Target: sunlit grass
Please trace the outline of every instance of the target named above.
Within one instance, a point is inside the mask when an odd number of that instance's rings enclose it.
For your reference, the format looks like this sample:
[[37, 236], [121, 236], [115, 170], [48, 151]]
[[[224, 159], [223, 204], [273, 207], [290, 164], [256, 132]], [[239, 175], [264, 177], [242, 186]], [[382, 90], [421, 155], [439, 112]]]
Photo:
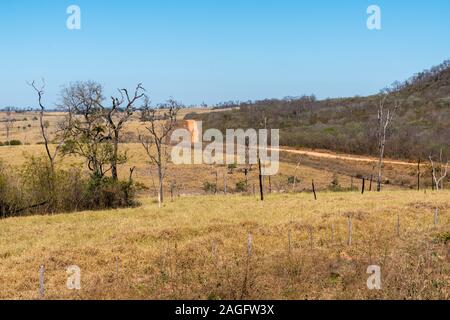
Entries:
[[[0, 221], [0, 298], [29, 299], [38, 298], [38, 272], [40, 264], [46, 266], [46, 298], [103, 299], [119, 298], [152, 299], [233, 299], [237, 298], [264, 299], [395, 298], [449, 298], [449, 281], [450, 267], [448, 246], [437, 238], [449, 230], [450, 191], [439, 193], [406, 191], [380, 193], [319, 193], [319, 201], [314, 201], [311, 193], [270, 195], [263, 204], [256, 197], [239, 195], [183, 197], [167, 202], [161, 210], [153, 199], [143, 198], [141, 207], [127, 209], [46, 216], [12, 218]], [[366, 285], [366, 268], [372, 264], [381, 265], [383, 274], [383, 289], [378, 292], [368, 291]], [[82, 273], [82, 290], [75, 292], [66, 289], [66, 267], [74, 264], [80, 266]], [[348, 228], [348, 216], [353, 217], [353, 246], [347, 246]], [[250, 233], [253, 237], [253, 255], [247, 265], [247, 240]], [[434, 211], [439, 207], [439, 225], [434, 227]], [[397, 218], [400, 214], [400, 238], [397, 237]], [[287, 243], [291, 233], [291, 250]], [[244, 284], [246, 269], [248, 281]]]

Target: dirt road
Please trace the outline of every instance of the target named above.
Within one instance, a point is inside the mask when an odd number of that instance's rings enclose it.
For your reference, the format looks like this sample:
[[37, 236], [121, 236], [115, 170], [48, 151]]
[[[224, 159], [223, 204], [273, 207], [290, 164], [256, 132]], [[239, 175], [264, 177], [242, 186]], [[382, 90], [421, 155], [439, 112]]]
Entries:
[[[289, 153], [309, 156], [318, 158], [322, 158], [340, 160], [361, 162], [378, 163], [378, 159], [371, 157], [335, 154], [324, 152], [305, 150], [300, 150], [287, 148], [281, 147], [283, 148], [269, 148], [269, 150], [274, 150], [276, 151]], [[398, 165], [407, 166], [417, 166], [417, 163], [408, 162], [404, 161], [396, 160], [390, 160], [386, 159], [388, 160], [384, 160], [384, 164]]]

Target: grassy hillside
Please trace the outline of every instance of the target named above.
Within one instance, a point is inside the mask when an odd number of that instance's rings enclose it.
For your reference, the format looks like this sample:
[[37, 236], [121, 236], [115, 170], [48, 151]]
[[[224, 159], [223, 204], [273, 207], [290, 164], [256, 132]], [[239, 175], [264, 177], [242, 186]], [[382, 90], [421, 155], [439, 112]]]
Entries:
[[[225, 104], [219, 107], [226, 108], [239, 107], [220, 113], [190, 114], [188, 117], [204, 121], [204, 127], [224, 130], [228, 128], [263, 128], [266, 122], [269, 128], [281, 129], [281, 144], [287, 146], [314, 148], [357, 154], [373, 155], [377, 154], [376, 129], [377, 109], [382, 96], [376, 96], [333, 99], [318, 101], [313, 97], [288, 98], [281, 100], [276, 99], [250, 102]], [[397, 93], [387, 100], [386, 108], [392, 108], [394, 98], [401, 101], [401, 106], [395, 116], [386, 151], [388, 157], [399, 158], [418, 159], [419, 156], [428, 157], [431, 152], [435, 152], [442, 147], [449, 149], [450, 143], [450, 62], [446, 61], [441, 65], [417, 74], [403, 83], [394, 83], [391, 88]]]
[[[45, 277], [46, 299], [100, 299], [123, 298], [148, 299], [237, 299], [270, 299], [393, 298], [450, 299], [449, 192], [440, 193], [404, 191], [362, 194], [356, 193], [319, 193], [319, 201], [313, 201], [311, 194], [291, 195], [272, 195], [262, 204], [252, 197], [238, 196], [218, 196], [181, 198], [159, 210], [156, 204], [146, 199], [140, 208], [50, 216], [41, 216], [6, 219], [0, 222], [0, 298], [29, 299], [38, 298], [38, 272], [40, 265], [45, 265]], [[367, 266], [376, 264], [382, 267], [382, 291], [367, 291]], [[81, 291], [72, 292], [66, 289], [66, 267], [76, 264], [81, 268]], [[352, 217], [353, 229], [353, 244], [348, 246], [348, 216]], [[252, 235], [252, 257], [247, 256], [248, 234]], [[437, 206], [440, 213], [438, 226], [433, 225], [434, 211]], [[400, 218], [400, 238], [396, 233], [397, 214]]]

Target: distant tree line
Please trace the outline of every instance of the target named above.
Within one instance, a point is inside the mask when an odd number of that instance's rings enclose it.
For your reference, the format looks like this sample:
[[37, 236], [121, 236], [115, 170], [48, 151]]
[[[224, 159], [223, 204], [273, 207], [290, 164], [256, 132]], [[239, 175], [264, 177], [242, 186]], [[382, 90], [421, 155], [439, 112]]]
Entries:
[[385, 156], [390, 157], [417, 160], [420, 156], [423, 160], [442, 149], [449, 151], [450, 141], [450, 61], [444, 63], [427, 71], [419, 73], [403, 83], [398, 82], [374, 96], [317, 100], [314, 95], [306, 96], [243, 102], [228, 102], [215, 107], [229, 110], [220, 112], [200, 114], [190, 113], [187, 118], [203, 120], [204, 129], [217, 128], [224, 131], [228, 128], [264, 128], [265, 124], [269, 128], [280, 129], [280, 143], [286, 146], [333, 150], [339, 152], [379, 156], [379, 139], [377, 129], [379, 106], [381, 100], [387, 95], [389, 100], [398, 100], [400, 106], [396, 112], [387, 133], [389, 139], [385, 146]]

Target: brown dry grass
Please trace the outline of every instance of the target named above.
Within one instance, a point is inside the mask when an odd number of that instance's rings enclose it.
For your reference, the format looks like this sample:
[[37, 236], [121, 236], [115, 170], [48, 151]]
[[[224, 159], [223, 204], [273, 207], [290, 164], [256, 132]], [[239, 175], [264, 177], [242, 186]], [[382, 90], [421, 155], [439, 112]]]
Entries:
[[[224, 175], [227, 175], [227, 186], [228, 192], [232, 192], [239, 181], [245, 181], [244, 171], [242, 166], [234, 170], [232, 174], [228, 173], [227, 166], [195, 165], [175, 165], [169, 164], [165, 184], [166, 193], [169, 191], [169, 185], [173, 182], [178, 186], [176, 194], [204, 194], [203, 187], [204, 182], [216, 183], [216, 172], [218, 172], [218, 192], [224, 192]], [[286, 192], [293, 191], [292, 186], [288, 184], [288, 177], [296, 175], [300, 182], [296, 184], [296, 191], [312, 190], [311, 182], [314, 178], [317, 189], [324, 189], [329, 186], [334, 176], [332, 170], [325, 170], [302, 165], [296, 168], [296, 164], [288, 162], [280, 162], [279, 174], [272, 178], [272, 188], [274, 192]], [[127, 151], [128, 163], [119, 167], [119, 178], [128, 179], [130, 167], [136, 166], [134, 177], [150, 194], [156, 194], [154, 183], [157, 183], [156, 168], [149, 165], [148, 159], [142, 146], [137, 143], [122, 144], [121, 151]], [[6, 164], [18, 167], [24, 164], [30, 156], [45, 156], [45, 150], [43, 145], [25, 145], [27, 146], [0, 147], [0, 159]], [[58, 158], [59, 166], [63, 168], [72, 165], [84, 166], [83, 160], [72, 157], [67, 157], [63, 159]], [[253, 185], [258, 188], [258, 168], [254, 166], [249, 176], [248, 189], [249, 194], [253, 192]], [[337, 176], [342, 186], [347, 188], [351, 187], [351, 178], [345, 175], [339, 174]], [[354, 188], [360, 188], [362, 182], [358, 179], [353, 179]], [[269, 186], [269, 181], [267, 177], [264, 182], [268, 192]], [[326, 162], [321, 163], [327, 168]], [[367, 182], [366, 188], [370, 187]]]
[[[351, 186], [347, 172], [370, 170], [354, 163], [306, 158], [295, 172], [296, 157], [280, 164], [280, 172], [272, 181], [274, 193], [262, 204], [251, 193], [252, 186], [258, 182], [256, 169], [252, 171], [249, 179], [250, 195], [186, 196], [177, 198], [160, 209], [148, 195], [154, 195], [152, 177], [156, 180], [155, 169], [149, 166], [142, 147], [138, 144], [128, 143], [121, 147], [128, 150], [129, 162], [119, 170], [120, 177], [126, 180], [130, 166], [136, 166], [135, 180], [144, 186], [140, 200], [143, 204], [139, 208], [69, 214], [15, 218], [0, 221], [0, 299], [38, 299], [38, 269], [43, 263], [46, 268], [46, 298], [51, 299], [296, 299], [387, 299], [448, 299], [450, 292], [450, 266], [448, 241], [450, 200], [448, 191], [440, 193], [401, 191], [389, 186], [384, 193], [368, 192], [363, 196], [358, 192], [332, 193], [320, 191], [316, 202], [310, 193], [292, 194], [286, 180], [296, 172], [300, 181], [296, 191], [310, 190], [312, 178], [319, 189], [325, 189], [333, 178], [333, 171], [345, 174], [337, 175], [343, 187]], [[214, 183], [217, 170], [219, 192], [223, 191], [223, 177], [227, 170], [225, 166], [169, 166], [166, 189], [172, 180], [179, 186], [177, 194], [204, 194], [202, 187], [205, 181]], [[0, 159], [15, 168], [23, 164], [27, 156], [43, 154], [38, 127], [12, 133], [12, 139], [27, 141], [32, 145], [16, 147], [0, 147]], [[382, 291], [373, 292], [366, 289], [366, 269], [371, 263], [382, 266]], [[82, 291], [66, 290], [66, 268], [74, 263], [82, 268]], [[237, 168], [233, 174], [227, 174], [229, 191], [235, 188], [236, 183], [245, 179], [242, 168]], [[354, 227], [353, 246], [347, 246], [347, 218], [352, 215]], [[254, 238], [253, 256], [247, 261], [247, 237], [250, 232]], [[83, 166], [82, 160], [70, 157], [59, 163], [62, 168], [73, 164]], [[436, 206], [440, 208], [440, 225], [433, 227], [433, 213]], [[396, 236], [397, 213], [401, 220], [401, 238]], [[137, 130], [138, 122], [133, 120], [127, 129], [132, 132]], [[62, 114], [53, 114], [50, 121], [54, 124]], [[397, 172], [389, 167], [386, 173], [395, 176]], [[289, 254], [288, 245], [289, 232], [292, 246]], [[354, 185], [359, 187], [360, 182], [355, 180]]]
[[[347, 188], [352, 185], [350, 176], [362, 175], [368, 177], [375, 172], [372, 164], [326, 158], [296, 155], [282, 152], [280, 156], [282, 160], [280, 174], [273, 179], [273, 189], [278, 192], [290, 190], [291, 186], [286, 183], [289, 176], [298, 175], [300, 182], [297, 186], [297, 191], [310, 190], [313, 178], [318, 189], [323, 189], [328, 187], [333, 178], [335, 172], [342, 186]], [[4, 160], [7, 164], [20, 165], [26, 160], [26, 156], [44, 154], [44, 147], [36, 144], [43, 141], [39, 130], [39, 120], [32, 120], [40, 115], [35, 112], [17, 114], [13, 113], [12, 117], [17, 120], [12, 129], [10, 139], [17, 139], [28, 145], [17, 147], [0, 147], [0, 160]], [[166, 187], [168, 191], [170, 182], [175, 182], [179, 187], [178, 193], [201, 194], [204, 181], [215, 183], [215, 171], [219, 171], [219, 190], [223, 190], [225, 167], [197, 166], [169, 166], [169, 175], [166, 181]], [[130, 167], [136, 166], [136, 179], [152, 191], [154, 190], [152, 178], [156, 181], [155, 168], [150, 168], [144, 151], [139, 143], [123, 143], [122, 150], [128, 150], [129, 162], [120, 168], [120, 174], [123, 179], [127, 179]], [[415, 168], [408, 168], [404, 166], [386, 165], [384, 175], [398, 185], [415, 185]], [[134, 115], [130, 122], [126, 125], [124, 135], [129, 135], [136, 142], [138, 130], [143, 128], [138, 116]], [[65, 113], [57, 112], [48, 112], [44, 117], [50, 124], [48, 131], [51, 138], [55, 133], [57, 122], [63, 119]], [[236, 187], [236, 183], [245, 179], [242, 170], [238, 169], [236, 174], [228, 176], [228, 189], [231, 190]], [[196, 108], [198, 109], [182, 109], [178, 118], [183, 119], [188, 113], [221, 112], [214, 110]], [[251, 174], [248, 192], [252, 192], [252, 184], [258, 184], [257, 173], [255, 169]], [[63, 166], [75, 163], [82, 165], [80, 160], [70, 158], [69, 161], [64, 161]], [[6, 140], [4, 128], [0, 122], [0, 141]], [[353, 186], [360, 188], [361, 181], [354, 179]], [[302, 165], [295, 171], [296, 164], [301, 157]], [[5, 119], [5, 113], [0, 113], [0, 121]], [[387, 188], [396, 188], [388, 185]]]
[[[153, 201], [144, 198], [142, 207], [129, 209], [50, 216], [14, 218], [0, 221], [0, 299], [38, 299], [38, 271], [41, 264], [46, 266], [46, 299], [343, 299], [450, 299], [450, 248], [442, 239], [448, 239], [450, 216], [449, 192], [440, 193], [405, 191], [395, 191], [362, 195], [355, 193], [321, 193], [318, 201], [313, 201], [309, 194], [289, 195], [272, 195], [262, 204], [252, 197], [232, 196], [184, 197], [168, 203], [160, 210]], [[76, 292], [66, 289], [66, 268], [74, 263], [82, 269], [82, 289]], [[382, 291], [369, 291], [366, 286], [367, 268], [371, 264], [380, 265], [382, 270]], [[352, 215], [354, 228], [353, 245], [347, 246], [347, 218]], [[253, 255], [247, 264], [247, 239], [250, 232], [253, 236]], [[440, 208], [440, 226], [433, 226], [433, 213], [436, 206]], [[397, 213], [401, 220], [401, 238], [396, 235]], [[292, 254], [288, 251], [288, 235], [291, 231]], [[330, 231], [334, 224], [334, 237]]]
[[[10, 131], [10, 140], [19, 140], [24, 144], [34, 144], [42, 142], [43, 140], [40, 133], [39, 116], [39, 112], [27, 112], [23, 113], [12, 113], [11, 117], [14, 121]], [[57, 123], [64, 119], [65, 113], [61, 112], [45, 112], [45, 121], [48, 121], [49, 126], [48, 133], [51, 139], [54, 135], [57, 127]], [[129, 123], [127, 123], [125, 131], [136, 133], [141, 126], [138, 115], [134, 115]], [[212, 111], [210, 109], [193, 108], [189, 109], [181, 109], [178, 116], [179, 119], [183, 119], [188, 113], [195, 112], [199, 114]], [[0, 142], [6, 142], [6, 129], [3, 122], [6, 118], [6, 112], [0, 112]]]

